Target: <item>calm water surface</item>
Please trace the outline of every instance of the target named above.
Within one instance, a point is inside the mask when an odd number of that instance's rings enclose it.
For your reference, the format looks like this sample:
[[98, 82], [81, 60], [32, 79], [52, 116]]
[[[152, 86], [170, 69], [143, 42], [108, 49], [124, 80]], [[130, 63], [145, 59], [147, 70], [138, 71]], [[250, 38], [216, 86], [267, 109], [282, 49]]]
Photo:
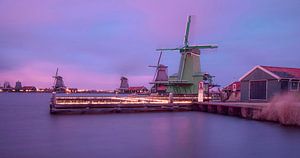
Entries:
[[137, 157], [148, 158], [191, 158], [195, 157], [200, 158], [212, 157], [245, 158], [261, 157], [296, 158], [300, 158], [300, 129], [283, 127], [274, 123], [259, 122], [237, 118], [198, 112], [156, 113], [122, 114], [80, 115], [50, 115], [48, 110], [51, 94], [32, 94], [0, 93], [0, 158], [27, 157], [37, 157], [42, 158], [53, 157], [92, 158], [108, 157], [133, 158]]

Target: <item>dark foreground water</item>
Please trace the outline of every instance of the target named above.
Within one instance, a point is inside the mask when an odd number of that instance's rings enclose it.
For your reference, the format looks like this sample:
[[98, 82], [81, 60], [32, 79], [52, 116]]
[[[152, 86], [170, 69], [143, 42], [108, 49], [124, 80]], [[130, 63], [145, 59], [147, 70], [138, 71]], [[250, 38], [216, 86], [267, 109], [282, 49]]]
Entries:
[[111, 158], [115, 157], [126, 158], [194, 158], [192, 157], [203, 158], [211, 157], [246, 158], [268, 157], [283, 158], [300, 158], [300, 128], [287, 128], [274, 123], [259, 122], [237, 118], [198, 112], [156, 113], [122, 114], [86, 115], [50, 115], [48, 109], [50, 98], [50, 94], [26, 94], [0, 93], [0, 158], [6, 158], [23, 157], [21, 158], [34, 157], [45, 158], [49, 157], [62, 158], [68, 157], [75, 158], [101, 158]]

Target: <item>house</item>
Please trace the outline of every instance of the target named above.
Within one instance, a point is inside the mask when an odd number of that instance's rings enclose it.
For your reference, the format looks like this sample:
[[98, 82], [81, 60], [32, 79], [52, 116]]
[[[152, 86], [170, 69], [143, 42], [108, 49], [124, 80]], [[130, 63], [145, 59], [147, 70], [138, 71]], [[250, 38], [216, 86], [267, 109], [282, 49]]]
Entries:
[[224, 88], [223, 87], [223, 91], [235, 92], [240, 91], [240, 82], [238, 81], [236, 81], [230, 84]]
[[129, 87], [128, 90], [129, 93], [144, 93], [148, 92], [148, 89], [146, 87], [142, 86], [137, 86], [139, 87]]
[[3, 89], [2, 87], [1, 91], [6, 92], [12, 92], [14, 88], [12, 87], [8, 81], [5, 81], [3, 85]]
[[66, 91], [68, 93], [77, 93], [78, 91], [78, 89], [76, 88], [67, 88]]
[[241, 85], [241, 101], [269, 101], [274, 95], [279, 94], [285, 92], [300, 92], [299, 88], [300, 74], [300, 68], [275, 67], [271, 66], [256, 66], [240, 78]]
[[223, 98], [224, 100], [222, 101], [240, 101], [240, 93], [241, 95], [240, 91], [241, 91], [240, 87], [240, 83], [239, 81], [235, 81], [224, 88], [222, 90], [225, 94], [225, 98]]
[[37, 91], [36, 87], [32, 86], [23, 86], [22, 89], [24, 92], [36, 92]]

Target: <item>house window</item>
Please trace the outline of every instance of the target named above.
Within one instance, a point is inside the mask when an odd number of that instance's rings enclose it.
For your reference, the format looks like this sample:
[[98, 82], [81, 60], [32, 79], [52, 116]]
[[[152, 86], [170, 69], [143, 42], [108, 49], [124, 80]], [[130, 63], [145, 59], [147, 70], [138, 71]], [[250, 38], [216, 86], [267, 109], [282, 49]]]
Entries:
[[266, 100], [267, 98], [267, 85], [266, 81], [250, 81], [250, 99], [259, 100]]
[[291, 84], [291, 90], [298, 90], [299, 84], [300, 83], [296, 81], [292, 81]]

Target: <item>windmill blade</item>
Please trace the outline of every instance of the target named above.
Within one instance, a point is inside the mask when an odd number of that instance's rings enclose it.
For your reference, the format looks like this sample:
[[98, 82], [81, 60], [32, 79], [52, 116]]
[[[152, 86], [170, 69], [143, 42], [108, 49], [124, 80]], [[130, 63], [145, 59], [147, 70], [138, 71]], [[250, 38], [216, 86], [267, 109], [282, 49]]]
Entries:
[[157, 67], [154, 74], [152, 81], [155, 82], [155, 78], [157, 74], [158, 68], [159, 67]]
[[54, 90], [57, 80], [57, 77], [56, 76], [52, 77], [54, 78], [53, 86], [52, 86]]
[[184, 39], [184, 47], [187, 47], [188, 45], [188, 41], [190, 26], [191, 20], [191, 16], [188, 16], [188, 18], [186, 28]]
[[195, 46], [188, 46], [187, 49], [211, 49], [218, 48], [218, 46], [216, 45], [197, 45]]
[[58, 75], [58, 69], [57, 67], [56, 74], [55, 76], [57, 77]]
[[151, 67], [156, 67], [155, 73], [153, 77], [153, 82], [155, 82], [155, 78], [158, 73], [159, 66], [162, 54], [162, 52], [161, 50], [157, 64], [157, 66], [148, 66]]
[[185, 68], [186, 59], [187, 55], [187, 53], [183, 53], [182, 56], [183, 54], [183, 62], [181, 68], [180, 72], [181, 70], [180, 75], [179, 81], [180, 80], [182, 80], [183, 76], [183, 72]]
[[52, 78], [54, 78], [53, 89], [54, 89], [57, 81], [58, 71], [58, 67], [55, 74], [56, 75]]
[[161, 50], [157, 64], [157, 69], [158, 67], [159, 66], [162, 54], [162, 52]]
[[156, 51], [168, 51], [181, 50], [183, 48], [163, 48], [159, 49], [156, 49]]
[[56, 80], [58, 79], [54, 78], [53, 89], [55, 88], [56, 82]]

